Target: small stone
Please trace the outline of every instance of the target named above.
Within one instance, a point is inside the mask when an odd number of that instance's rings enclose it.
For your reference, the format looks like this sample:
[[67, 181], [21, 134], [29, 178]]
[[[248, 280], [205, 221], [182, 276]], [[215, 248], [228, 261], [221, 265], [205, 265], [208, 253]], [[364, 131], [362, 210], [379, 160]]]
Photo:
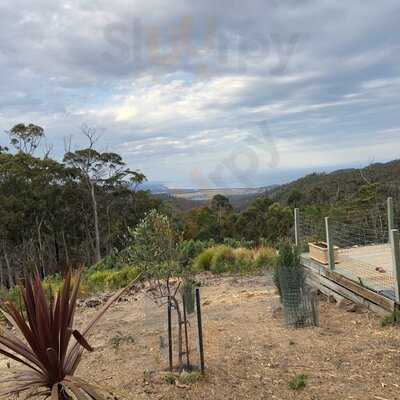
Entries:
[[332, 295], [329, 295], [328, 298], [328, 302], [332, 304], [338, 303], [337, 302], [336, 298]]
[[353, 304], [350, 300], [346, 299], [341, 299], [337, 304], [337, 305], [340, 309], [345, 310]]
[[90, 298], [84, 301], [86, 302], [84, 303], [85, 307], [92, 308], [96, 307], [102, 304], [102, 300], [99, 298]]
[[347, 310], [345, 311], [350, 312], [358, 312], [359, 310], [359, 308], [357, 304], [354, 303], [345, 309]]
[[272, 311], [272, 317], [276, 319], [277, 318], [281, 317], [283, 312], [282, 307], [281, 305], [277, 305], [279, 306], [275, 306]]

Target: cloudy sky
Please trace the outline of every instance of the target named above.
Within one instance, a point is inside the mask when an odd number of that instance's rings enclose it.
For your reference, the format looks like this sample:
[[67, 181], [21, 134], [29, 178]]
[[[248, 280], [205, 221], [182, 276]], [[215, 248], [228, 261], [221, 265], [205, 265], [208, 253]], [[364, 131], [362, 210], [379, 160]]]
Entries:
[[72, 136], [73, 147], [85, 145], [81, 132], [82, 125], [94, 127], [101, 136], [99, 148], [121, 153], [130, 167], [141, 170], [152, 180], [164, 182], [170, 186], [190, 187], [255, 186], [283, 182], [314, 170], [320, 171], [349, 166], [361, 166], [373, 161], [385, 161], [399, 157], [400, 120], [399, 115], [400, 85], [400, 5], [398, 0], [353, 0], [349, 2], [332, 0], [201, 0], [1, 0], [0, 5], [0, 127], [3, 132], [19, 122], [34, 123], [43, 126], [55, 157], [62, 158], [65, 138]]

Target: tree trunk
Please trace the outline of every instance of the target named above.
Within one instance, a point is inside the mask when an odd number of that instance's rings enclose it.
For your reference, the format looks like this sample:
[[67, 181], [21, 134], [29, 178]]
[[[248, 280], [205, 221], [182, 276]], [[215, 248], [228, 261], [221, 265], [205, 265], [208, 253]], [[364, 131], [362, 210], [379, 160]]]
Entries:
[[108, 229], [107, 248], [107, 255], [110, 255], [112, 251], [112, 247], [111, 238], [112, 235], [111, 230], [111, 205], [108, 205], [107, 208], [107, 221]]
[[5, 287], [4, 282], [4, 275], [3, 264], [0, 260], [0, 288], [4, 288]]
[[175, 296], [171, 296], [171, 300], [173, 301], [177, 314], [178, 322], [178, 357], [179, 369], [182, 369], [183, 365], [183, 342], [182, 337], [183, 339], [182, 324], [183, 326], [182, 314], [180, 308], [179, 303], [176, 297]]
[[43, 217], [39, 224], [37, 219], [36, 217], [37, 231], [38, 236], [39, 252], [39, 258], [41, 265], [43, 278], [47, 277], [46, 276], [46, 273], [44, 260], [43, 255], [43, 245], [42, 240], [41, 229], [43, 222]]
[[99, 225], [98, 221], [98, 217], [97, 202], [95, 194], [95, 186], [93, 182], [90, 182], [91, 192], [92, 204], [94, 217], [95, 239], [95, 261], [96, 263], [100, 261], [101, 260], [100, 241]]
[[65, 262], [67, 267], [71, 266], [70, 265], [70, 261], [69, 257], [68, 246], [67, 244], [64, 230], [61, 231], [65, 255]]
[[5, 244], [3, 244], [4, 257], [6, 262], [8, 277], [8, 287], [11, 288], [15, 286], [11, 268], [10, 261], [7, 253]]

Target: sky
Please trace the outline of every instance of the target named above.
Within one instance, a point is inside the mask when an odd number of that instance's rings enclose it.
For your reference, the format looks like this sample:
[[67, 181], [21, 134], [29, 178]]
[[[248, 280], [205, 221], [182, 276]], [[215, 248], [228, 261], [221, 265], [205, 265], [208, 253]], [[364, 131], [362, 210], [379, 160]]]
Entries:
[[350, 1], [322, 0], [163, 0], [1, 0], [0, 8], [0, 131], [2, 144], [7, 141], [6, 131], [18, 123], [34, 123], [45, 128], [47, 148], [51, 147], [53, 156], [61, 160], [67, 143], [71, 142], [74, 149], [86, 145], [81, 129], [86, 126], [96, 129], [100, 139], [97, 145], [100, 150], [119, 152], [131, 169], [139, 169], [152, 181], [162, 182], [170, 187], [254, 187], [282, 183], [309, 172], [359, 166], [399, 158], [400, 121], [399, 116], [400, 84], [400, 3], [396, 0], [354, 0]]

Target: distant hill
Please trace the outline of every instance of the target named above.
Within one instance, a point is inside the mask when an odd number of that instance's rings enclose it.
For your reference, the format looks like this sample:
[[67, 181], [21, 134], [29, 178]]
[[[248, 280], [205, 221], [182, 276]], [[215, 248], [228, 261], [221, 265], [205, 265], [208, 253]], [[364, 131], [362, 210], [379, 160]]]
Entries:
[[139, 190], [149, 191], [153, 194], [168, 194], [170, 193], [169, 188], [162, 183], [161, 182], [147, 181], [141, 184], [136, 188]]
[[395, 198], [400, 198], [400, 159], [385, 163], [375, 163], [360, 169], [355, 168], [338, 170], [330, 173], [313, 173], [287, 184], [280, 186], [268, 191], [268, 195], [273, 199], [280, 202], [286, 203], [289, 197], [293, 191], [297, 191], [310, 200], [316, 196], [323, 196], [328, 203], [351, 198], [357, 192], [361, 185], [369, 183], [379, 183], [378, 192], [384, 196], [391, 196]]

